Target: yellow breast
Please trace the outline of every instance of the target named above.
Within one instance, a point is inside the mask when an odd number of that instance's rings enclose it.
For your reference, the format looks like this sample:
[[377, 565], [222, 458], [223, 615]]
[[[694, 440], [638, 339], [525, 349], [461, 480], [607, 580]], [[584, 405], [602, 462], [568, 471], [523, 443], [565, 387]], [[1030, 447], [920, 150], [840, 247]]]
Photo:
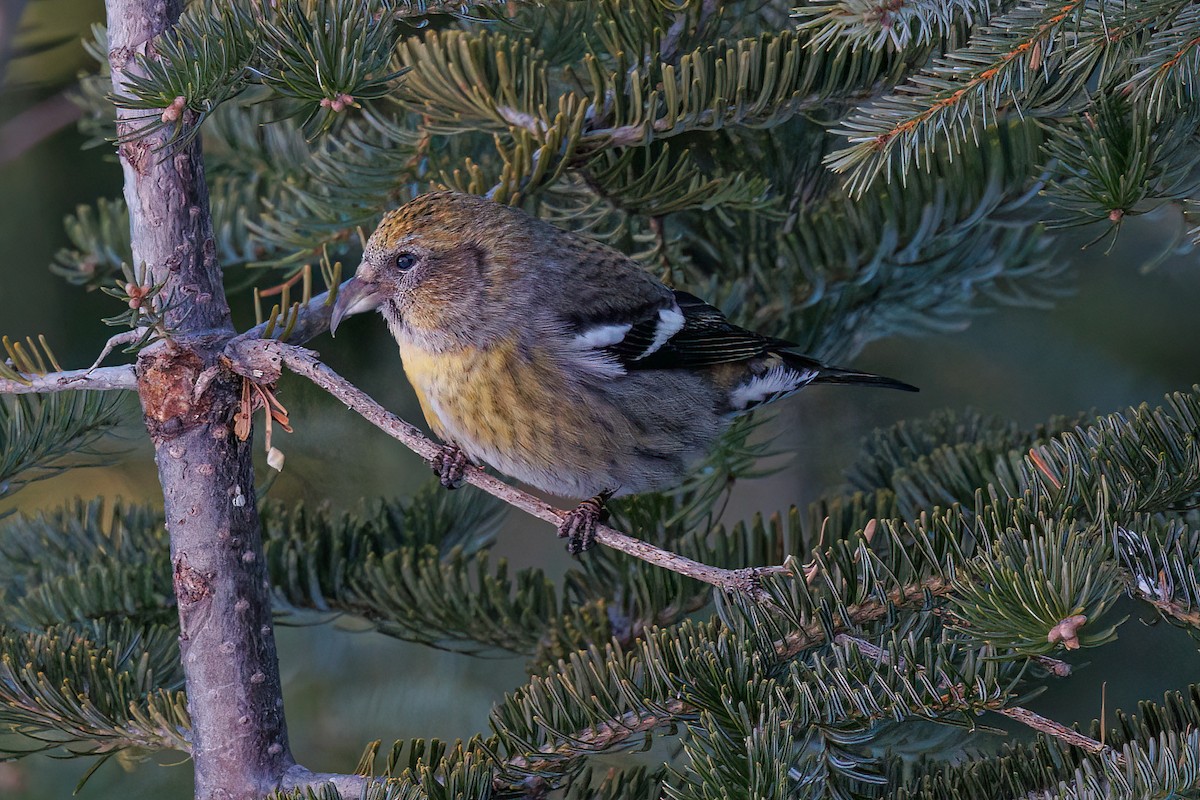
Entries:
[[515, 340], [506, 340], [487, 348], [431, 353], [407, 343], [401, 345], [401, 355], [406, 374], [415, 390], [428, 423], [439, 437], [458, 443], [470, 454], [487, 459], [496, 453], [537, 450], [553, 446], [558, 436], [556, 417], [546, 406], [563, 386], [555, 365], [544, 363], [522, 353]]

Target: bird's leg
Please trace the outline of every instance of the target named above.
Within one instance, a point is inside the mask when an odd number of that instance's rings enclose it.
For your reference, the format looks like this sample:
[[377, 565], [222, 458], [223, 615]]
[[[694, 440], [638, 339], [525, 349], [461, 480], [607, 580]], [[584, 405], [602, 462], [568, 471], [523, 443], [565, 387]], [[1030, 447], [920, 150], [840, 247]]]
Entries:
[[613, 496], [613, 491], [604, 491], [583, 502], [564, 516], [558, 528], [558, 537], [567, 539], [567, 549], [570, 554], [578, 554], [594, 547], [597, 525], [608, 517], [606, 503]]
[[434, 473], [438, 475], [441, 485], [447, 489], [455, 489], [461, 486], [463, 482], [466, 468], [470, 462], [465, 454], [458, 445], [452, 443], [443, 445], [439, 452], [428, 462]]

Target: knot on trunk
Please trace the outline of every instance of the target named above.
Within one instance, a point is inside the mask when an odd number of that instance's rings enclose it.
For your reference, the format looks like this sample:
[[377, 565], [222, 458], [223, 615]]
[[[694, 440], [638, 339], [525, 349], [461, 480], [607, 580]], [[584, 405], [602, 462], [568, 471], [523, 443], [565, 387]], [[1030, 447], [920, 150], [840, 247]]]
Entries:
[[188, 564], [186, 554], [181, 554], [176, 560], [174, 566], [174, 585], [176, 597], [179, 603], [184, 606], [190, 606], [212, 595], [212, 576], [200, 572]]
[[171, 344], [164, 347], [156, 347], [142, 353], [137, 363], [138, 393], [142, 405], [146, 427], [156, 444], [199, 425], [228, 423], [236, 403], [240, 378], [218, 364], [215, 354], [206, 359], [202, 352], [189, 347]]

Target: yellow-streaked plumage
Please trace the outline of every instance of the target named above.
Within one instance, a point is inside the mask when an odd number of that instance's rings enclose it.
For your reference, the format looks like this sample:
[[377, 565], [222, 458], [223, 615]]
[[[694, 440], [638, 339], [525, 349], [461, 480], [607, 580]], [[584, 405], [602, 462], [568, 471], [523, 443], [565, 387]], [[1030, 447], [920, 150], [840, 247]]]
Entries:
[[[543, 431], [545, 415], [531, 406], [528, 394], [533, 367], [517, 356], [515, 340], [508, 339], [484, 349], [471, 348], [428, 353], [412, 342], [402, 343], [400, 350], [405, 372], [417, 395], [426, 418], [437, 435], [446, 439], [450, 430], [476, 443], [481, 450], [504, 450], [520, 445], [529, 446], [546, 437]], [[526, 442], [521, 442], [519, 431], [534, 431], [525, 435]]]

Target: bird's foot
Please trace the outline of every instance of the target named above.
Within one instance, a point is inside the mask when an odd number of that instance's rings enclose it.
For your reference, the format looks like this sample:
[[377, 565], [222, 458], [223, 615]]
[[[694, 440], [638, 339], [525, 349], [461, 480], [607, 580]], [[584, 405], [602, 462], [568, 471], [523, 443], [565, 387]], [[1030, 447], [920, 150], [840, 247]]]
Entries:
[[460, 487], [464, 480], [466, 467], [470, 463], [465, 453], [456, 444], [445, 444], [429, 463], [434, 473], [438, 475], [441, 485], [447, 489], [455, 489]]
[[602, 492], [599, 494], [581, 503], [563, 517], [558, 529], [558, 537], [567, 539], [567, 552], [573, 555], [591, 549], [595, 543], [597, 525], [608, 518], [606, 503], [612, 496], [612, 492]]

